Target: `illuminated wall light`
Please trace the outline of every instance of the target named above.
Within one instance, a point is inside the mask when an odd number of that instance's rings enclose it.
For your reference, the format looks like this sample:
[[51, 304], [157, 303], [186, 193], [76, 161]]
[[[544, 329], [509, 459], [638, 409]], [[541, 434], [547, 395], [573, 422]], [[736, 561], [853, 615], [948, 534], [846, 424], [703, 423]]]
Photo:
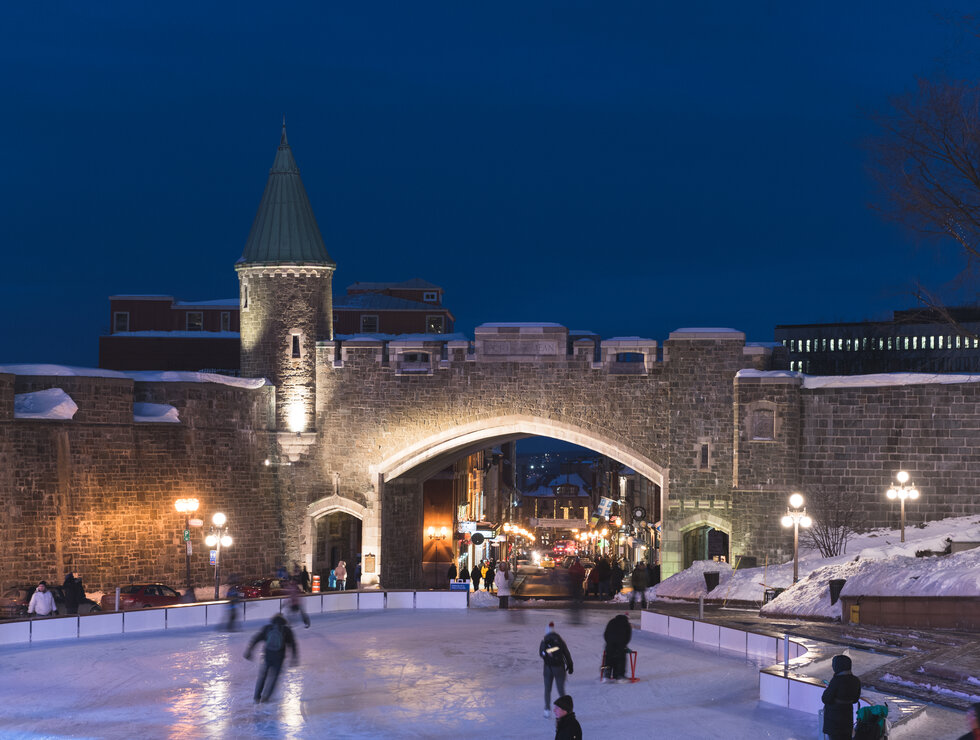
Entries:
[[297, 433], [301, 433], [305, 431], [306, 427], [306, 412], [304, 406], [301, 402], [294, 402], [291, 406], [288, 415], [288, 424], [290, 431]]

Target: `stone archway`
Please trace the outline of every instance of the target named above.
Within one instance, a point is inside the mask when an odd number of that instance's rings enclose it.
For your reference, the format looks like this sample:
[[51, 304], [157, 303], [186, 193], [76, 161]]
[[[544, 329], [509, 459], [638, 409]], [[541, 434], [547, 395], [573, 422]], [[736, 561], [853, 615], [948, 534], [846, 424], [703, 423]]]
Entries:
[[321, 499], [308, 506], [304, 520], [303, 547], [303, 559], [311, 574], [321, 576], [321, 590], [327, 590], [329, 572], [341, 559], [346, 562], [348, 570], [347, 585], [354, 585], [353, 578], [357, 562], [362, 556], [364, 523], [370, 511], [360, 504], [336, 495], [331, 495]]
[[678, 567], [664, 575], [668, 576], [691, 565], [693, 561], [711, 559], [713, 555], [724, 555], [726, 562], [730, 562], [731, 537], [732, 529], [730, 522], [714, 514], [700, 512], [688, 516], [678, 521], [675, 526], [678, 535], [671, 544], [670, 560]]

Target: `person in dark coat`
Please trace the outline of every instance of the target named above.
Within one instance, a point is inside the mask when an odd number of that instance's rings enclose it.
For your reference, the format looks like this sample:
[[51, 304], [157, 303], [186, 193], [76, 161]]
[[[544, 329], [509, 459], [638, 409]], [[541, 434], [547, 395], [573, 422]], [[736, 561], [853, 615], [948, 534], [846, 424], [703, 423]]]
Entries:
[[597, 562], [594, 570], [597, 572], [599, 599], [608, 599], [609, 597], [611, 574], [611, 568], [608, 559], [603, 556]]
[[479, 591], [482, 577], [481, 569], [481, 565], [477, 563], [474, 563], [471, 574], [472, 583], [474, 592]]
[[453, 581], [453, 580], [457, 579], [458, 575], [457, 568], [454, 561], [449, 567], [447, 575], [449, 581]]
[[852, 661], [848, 656], [841, 654], [833, 657], [832, 664], [834, 675], [822, 695], [822, 701], [825, 706], [824, 710], [823, 731], [831, 740], [851, 739], [854, 720], [853, 705], [859, 701], [861, 690], [861, 681], [851, 673]]
[[554, 703], [554, 713], [556, 720], [556, 729], [555, 740], [582, 740], [583, 736], [581, 727], [576, 718], [573, 710], [574, 706], [573, 700], [570, 695], [565, 695], [559, 697]]
[[81, 581], [77, 578], [77, 574], [70, 572], [66, 574], [63, 586], [63, 590], [66, 614], [77, 614], [80, 603], [85, 597], [85, 593]]
[[[611, 678], [619, 682], [626, 681], [625, 673], [626, 655], [632, 632], [632, 628], [628, 618], [625, 614], [619, 614], [611, 619], [607, 624], [604, 633], [606, 660], [606, 674], [611, 674]], [[610, 676], [606, 675], [602, 680], [604, 681]]]
[[959, 740], [980, 740], [980, 703], [973, 703], [967, 711], [967, 720], [971, 730], [957, 739]]
[[573, 591], [572, 592], [573, 598], [578, 600], [582, 599], [584, 586], [584, 582], [586, 577], [585, 569], [581, 562], [579, 557], [575, 557], [573, 562], [568, 569]]
[[293, 633], [282, 614], [276, 614], [251, 640], [244, 655], [245, 658], [251, 660], [251, 654], [254, 647], [259, 641], [265, 641], [264, 660], [260, 668], [253, 699], [256, 703], [268, 701], [276, 685], [288, 646], [292, 651], [293, 665], [298, 665], [298, 655], [297, 644]]
[[641, 600], [641, 608], [645, 609], [647, 605], [645, 592], [649, 585], [649, 572], [646, 566], [645, 562], [641, 561], [636, 565], [631, 576], [631, 581], [632, 591], [630, 595], [630, 610], [634, 609], [635, 601], [638, 595]]
[[598, 581], [599, 574], [596, 566], [594, 566], [589, 572], [586, 585], [586, 595], [588, 596], [595, 595], [598, 599], [599, 591], [599, 579]]
[[539, 655], [543, 661], [544, 695], [544, 717], [551, 717], [551, 693], [552, 685], [556, 683], [559, 697], [565, 696], [565, 676], [573, 674], [573, 662], [569, 651], [564, 641], [555, 630], [554, 622], [550, 622], [546, 630], [546, 634], [539, 647]]
[[464, 563], [459, 570], [458, 579], [463, 580], [470, 580], [470, 574], [469, 570]]
[[487, 568], [483, 575], [484, 588], [488, 593], [492, 591], [494, 585], [493, 580], [495, 576], [495, 562], [492, 560], [486, 564]]
[[624, 572], [619, 563], [619, 559], [614, 559], [611, 566], [610, 588], [612, 596], [619, 594], [622, 591], [624, 579]]
[[309, 592], [311, 584], [310, 575], [305, 565], [304, 565], [300, 574], [300, 583], [301, 587], [304, 592]]

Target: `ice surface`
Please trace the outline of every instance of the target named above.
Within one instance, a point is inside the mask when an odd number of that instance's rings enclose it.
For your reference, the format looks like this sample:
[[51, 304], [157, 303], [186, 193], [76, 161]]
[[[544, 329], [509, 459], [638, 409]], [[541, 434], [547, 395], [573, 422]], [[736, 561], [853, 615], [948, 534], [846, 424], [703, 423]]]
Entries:
[[20, 394], [16, 394], [14, 400], [14, 417], [22, 419], [48, 419], [71, 420], [79, 407], [64, 390], [57, 388], [51, 388], [44, 390]]

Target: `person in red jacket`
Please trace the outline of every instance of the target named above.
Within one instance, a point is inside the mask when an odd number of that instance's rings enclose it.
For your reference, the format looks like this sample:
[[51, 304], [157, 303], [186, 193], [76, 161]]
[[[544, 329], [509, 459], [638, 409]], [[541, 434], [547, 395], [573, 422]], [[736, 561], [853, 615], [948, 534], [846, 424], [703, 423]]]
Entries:
[[980, 703], [975, 703], [968, 709], [967, 716], [967, 720], [971, 730], [957, 739], [959, 740], [980, 740]]

